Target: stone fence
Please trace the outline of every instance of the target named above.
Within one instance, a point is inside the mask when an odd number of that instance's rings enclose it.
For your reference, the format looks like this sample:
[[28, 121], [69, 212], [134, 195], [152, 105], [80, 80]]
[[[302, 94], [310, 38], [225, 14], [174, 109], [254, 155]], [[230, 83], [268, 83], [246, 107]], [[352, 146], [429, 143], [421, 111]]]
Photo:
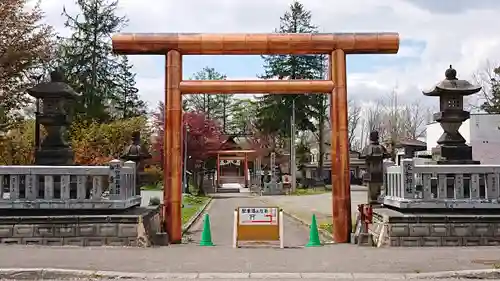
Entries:
[[426, 165], [415, 164], [419, 159], [403, 159], [401, 165], [393, 165], [386, 168], [384, 183], [385, 190], [384, 205], [405, 209], [451, 209], [500, 208], [499, 195], [499, 185], [500, 165]]
[[140, 194], [136, 194], [136, 172], [135, 163], [131, 161], [124, 162], [114, 159], [106, 166], [0, 166], [0, 209], [78, 209], [82, 210], [103, 209], [126, 209], [140, 204]]

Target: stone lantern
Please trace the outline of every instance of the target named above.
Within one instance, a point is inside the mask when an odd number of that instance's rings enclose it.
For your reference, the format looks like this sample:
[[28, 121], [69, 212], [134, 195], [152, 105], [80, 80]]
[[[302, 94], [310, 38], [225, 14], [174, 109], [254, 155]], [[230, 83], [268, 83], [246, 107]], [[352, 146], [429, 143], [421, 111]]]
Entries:
[[446, 70], [445, 75], [446, 78], [429, 91], [422, 93], [427, 96], [438, 96], [440, 99], [440, 112], [434, 114], [434, 120], [440, 124], [444, 131], [438, 141], [438, 150], [441, 157], [437, 164], [479, 164], [479, 161], [472, 160], [472, 147], [466, 145], [466, 141], [463, 136], [459, 133], [459, 129], [463, 122], [470, 118], [470, 113], [463, 110], [463, 97], [474, 94], [480, 91], [482, 87], [473, 85], [465, 80], [458, 80], [456, 71], [450, 64], [450, 68]]
[[[41, 101], [41, 108], [36, 117], [36, 122], [37, 126], [42, 125], [47, 132], [47, 135], [35, 152], [35, 164], [40, 165], [73, 165], [73, 152], [68, 142], [68, 128], [71, 123], [73, 108], [73, 100], [79, 96], [69, 85], [65, 83], [62, 75], [59, 71], [55, 71], [50, 74], [51, 81], [41, 83], [32, 88], [27, 90], [28, 94], [36, 98], [37, 102], [37, 109]], [[36, 131], [40, 130], [37, 127]]]
[[367, 146], [363, 148], [359, 158], [365, 160], [366, 166], [366, 172], [363, 177], [363, 181], [367, 183], [368, 187], [368, 196], [367, 200], [368, 204], [373, 205], [378, 204], [382, 189], [383, 183], [384, 168], [383, 164], [383, 160], [390, 157], [390, 155], [385, 147], [379, 143], [379, 135], [378, 131], [371, 131], [369, 138], [370, 142]]

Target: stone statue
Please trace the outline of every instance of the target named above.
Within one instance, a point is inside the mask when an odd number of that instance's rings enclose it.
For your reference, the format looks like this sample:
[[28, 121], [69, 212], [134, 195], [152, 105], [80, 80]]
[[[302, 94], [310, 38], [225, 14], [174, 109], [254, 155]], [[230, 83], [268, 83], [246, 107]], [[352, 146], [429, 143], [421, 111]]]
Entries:
[[378, 199], [381, 194], [382, 187], [383, 183], [383, 176], [384, 172], [383, 165], [383, 158], [390, 158], [390, 155], [385, 147], [379, 143], [379, 133], [376, 131], [372, 131], [370, 134], [370, 144], [363, 149], [359, 159], [365, 159], [366, 167], [366, 172], [363, 177], [363, 181], [368, 184], [368, 204], [378, 204]]
[[126, 147], [120, 158], [125, 161], [132, 161], [136, 163], [137, 174], [136, 179], [136, 189], [137, 193], [135, 194], [140, 194], [140, 177], [142, 176], [144, 169], [144, 160], [148, 159], [152, 157], [147, 149], [141, 145], [141, 137], [139, 131], [132, 132], [132, 139], [131, 144]]

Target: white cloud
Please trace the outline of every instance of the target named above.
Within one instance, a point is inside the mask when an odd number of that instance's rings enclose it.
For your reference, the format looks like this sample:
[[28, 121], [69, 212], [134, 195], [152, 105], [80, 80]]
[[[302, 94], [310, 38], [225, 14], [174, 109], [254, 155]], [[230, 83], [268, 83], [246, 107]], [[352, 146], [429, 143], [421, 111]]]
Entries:
[[[437, 1], [389, 0], [382, 1], [364, 0], [338, 1], [308, 0], [303, 2], [312, 13], [314, 23], [319, 26], [322, 32], [371, 32], [394, 31], [399, 32], [403, 40], [409, 39], [425, 43], [425, 48], [403, 45], [395, 60], [407, 61], [412, 59], [401, 68], [401, 64], [371, 71], [351, 73], [348, 82], [348, 90], [351, 97], [367, 99], [382, 95], [391, 91], [397, 85], [399, 95], [409, 98], [421, 95], [421, 89], [427, 89], [443, 78], [445, 69], [451, 64], [457, 69], [460, 78], [471, 79], [472, 74], [482, 67], [486, 60], [500, 63], [500, 38], [498, 34], [497, 22], [500, 15], [500, 1], [473, 1], [441, 0]], [[120, 0], [120, 12], [129, 18], [128, 32], [270, 32], [279, 25], [279, 19], [292, 1], [288, 0], [260, 0], [246, 1], [224, 0], [186, 0], [182, 1], [166, 0]], [[141, 57], [133, 58], [138, 77], [138, 85], [145, 98], [152, 102], [163, 98], [163, 70], [151, 71], [156, 57]], [[47, 21], [62, 31], [63, 19], [60, 15], [63, 2], [69, 9], [74, 11], [71, 1], [55, 0], [43, 0], [42, 7], [47, 14]], [[428, 100], [434, 103], [438, 101]]]

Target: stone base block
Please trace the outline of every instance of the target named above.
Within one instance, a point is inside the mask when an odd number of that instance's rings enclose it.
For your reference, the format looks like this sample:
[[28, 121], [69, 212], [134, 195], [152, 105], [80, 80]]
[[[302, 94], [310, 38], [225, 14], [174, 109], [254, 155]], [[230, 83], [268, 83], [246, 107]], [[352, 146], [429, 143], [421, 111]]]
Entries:
[[475, 246], [496, 246], [500, 245], [500, 214], [461, 214], [457, 212], [453, 214], [444, 214], [437, 212], [416, 213], [400, 212], [396, 210], [381, 207], [373, 209], [373, 223], [370, 227], [370, 233], [372, 234], [375, 244], [379, 246], [406, 247]]
[[156, 235], [160, 230], [160, 223], [159, 208], [135, 208], [118, 214], [106, 215], [89, 215], [83, 214], [63, 215], [51, 216], [48, 212], [44, 215], [30, 216], [17, 215], [19, 216], [0, 216], [0, 244], [11, 244], [59, 246], [65, 245], [80, 246], [134, 246], [146, 247], [154, 245], [157, 240]]
[[356, 241], [359, 246], [374, 246], [373, 239], [373, 237], [371, 233], [360, 233], [357, 238], [357, 241]]

